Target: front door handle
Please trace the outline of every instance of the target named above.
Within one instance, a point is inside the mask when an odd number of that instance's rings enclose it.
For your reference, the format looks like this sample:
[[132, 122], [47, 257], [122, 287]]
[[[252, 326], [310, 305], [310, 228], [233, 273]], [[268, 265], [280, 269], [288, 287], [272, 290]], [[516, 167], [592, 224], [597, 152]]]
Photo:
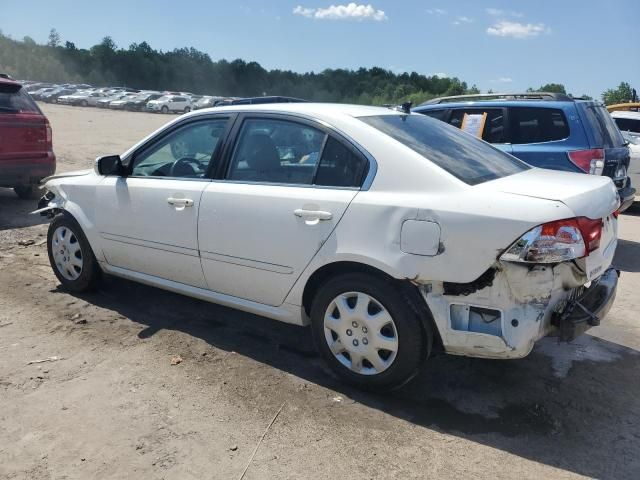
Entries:
[[194, 205], [194, 201], [192, 199], [184, 198], [178, 198], [169, 197], [167, 200], [168, 204], [173, 205], [177, 207], [191, 207]]
[[331, 212], [315, 210], [298, 209], [294, 210], [294, 215], [295, 215], [308, 221], [319, 220], [325, 221], [332, 219], [332, 214]]

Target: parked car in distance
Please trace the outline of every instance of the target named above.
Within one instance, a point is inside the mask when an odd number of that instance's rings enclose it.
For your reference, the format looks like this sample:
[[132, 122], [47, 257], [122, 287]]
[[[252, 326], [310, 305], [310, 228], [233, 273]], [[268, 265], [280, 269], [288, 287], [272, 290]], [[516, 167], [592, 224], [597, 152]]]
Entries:
[[52, 175], [55, 171], [55, 157], [52, 146], [52, 132], [49, 122], [29, 95], [20, 84], [11, 80], [0, 78], [0, 187], [13, 188], [17, 195], [22, 198], [30, 198], [34, 192], [34, 187], [43, 178]]
[[213, 96], [204, 96], [196, 101], [192, 106], [192, 110], [199, 110], [205, 108], [210, 108], [216, 106], [220, 102], [226, 99], [225, 97]]
[[609, 177], [537, 169], [444, 123], [421, 115], [377, 107], [304, 103], [220, 107], [180, 116], [122, 154], [98, 158], [95, 169], [49, 179], [38, 212], [52, 217], [47, 240], [50, 263], [63, 287], [76, 292], [93, 288], [104, 272], [297, 325], [310, 324], [318, 350], [338, 376], [362, 388], [384, 390], [398, 387], [413, 377], [435, 347], [452, 354], [504, 359], [525, 357], [539, 338], [552, 333], [567, 341], [602, 321], [614, 299], [619, 275], [611, 266], [617, 242], [618, 195]]
[[220, 102], [215, 106], [240, 105], [256, 105], [260, 104], [283, 103], [301, 103], [307, 101], [302, 99], [292, 97], [274, 96], [262, 96], [260, 97], [252, 97], [233, 99], [225, 100]]
[[631, 136], [640, 137], [640, 111], [612, 111], [611, 115], [621, 132], [627, 132]]
[[116, 100], [112, 100], [107, 106], [111, 109], [125, 110], [127, 104], [139, 95], [136, 93], [128, 93]]
[[73, 88], [68, 88], [57, 88], [53, 90], [41, 95], [40, 98], [43, 101], [47, 103], [57, 103], [57, 101], [60, 96], [73, 94], [77, 92], [77, 89]]
[[45, 87], [40, 89], [36, 90], [31, 93], [31, 97], [36, 100], [42, 100], [42, 96], [57, 89], [57, 87]]
[[141, 111], [145, 110], [146, 106], [149, 101], [154, 100], [161, 98], [163, 94], [153, 92], [155, 93], [142, 93], [137, 96], [132, 98], [127, 101], [124, 108], [130, 111]]
[[575, 99], [565, 95], [541, 92], [529, 92], [522, 94], [488, 94], [448, 97], [430, 100], [412, 110], [446, 122], [460, 128], [466, 114], [487, 114], [482, 139], [534, 166], [555, 170], [589, 173], [611, 177], [616, 186], [622, 202], [620, 212], [633, 203], [635, 191], [628, 176], [629, 162], [629, 151], [621, 135], [604, 106], [598, 102]]
[[191, 109], [191, 101], [188, 96], [180, 95], [166, 95], [154, 100], [147, 102], [146, 110], [158, 113], [168, 113], [172, 112], [188, 113]]
[[110, 103], [113, 101], [119, 100], [127, 96], [129, 94], [122, 92], [118, 92], [113, 94], [109, 94], [103, 98], [98, 100], [96, 103], [96, 107], [101, 108], [109, 108]]

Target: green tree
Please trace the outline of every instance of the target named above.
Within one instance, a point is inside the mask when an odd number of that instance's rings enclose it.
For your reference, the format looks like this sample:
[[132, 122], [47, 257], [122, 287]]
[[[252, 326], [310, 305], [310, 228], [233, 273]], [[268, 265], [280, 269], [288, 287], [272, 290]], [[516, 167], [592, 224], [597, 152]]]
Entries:
[[630, 102], [633, 96], [632, 89], [628, 82], [621, 82], [617, 88], [613, 89], [609, 89], [605, 90], [602, 94], [602, 99], [605, 104], [609, 105]]
[[47, 46], [54, 48], [59, 46], [60, 44], [60, 36], [56, 29], [52, 28], [50, 31], [48, 38]]
[[554, 83], [547, 83], [536, 89], [530, 88], [527, 89], [527, 92], [545, 92], [567, 94], [564, 84]]

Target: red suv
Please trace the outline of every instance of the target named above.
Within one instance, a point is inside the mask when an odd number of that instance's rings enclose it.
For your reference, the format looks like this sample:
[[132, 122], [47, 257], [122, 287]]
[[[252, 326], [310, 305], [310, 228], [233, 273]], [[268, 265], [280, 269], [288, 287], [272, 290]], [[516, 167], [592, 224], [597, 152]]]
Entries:
[[29, 198], [33, 196], [36, 186], [42, 178], [52, 175], [55, 171], [56, 161], [52, 146], [52, 132], [49, 122], [34, 101], [18, 82], [0, 76], [0, 187], [6, 187], [13, 188], [17, 195], [22, 198]]

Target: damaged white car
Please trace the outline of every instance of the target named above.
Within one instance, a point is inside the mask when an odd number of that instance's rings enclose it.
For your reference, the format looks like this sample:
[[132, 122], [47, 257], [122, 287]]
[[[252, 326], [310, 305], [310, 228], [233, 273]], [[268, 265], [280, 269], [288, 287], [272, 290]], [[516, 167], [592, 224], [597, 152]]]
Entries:
[[197, 111], [176, 119], [121, 155], [98, 158], [95, 170], [49, 178], [39, 212], [52, 218], [48, 236], [49, 259], [56, 275], [65, 288], [78, 292], [95, 286], [102, 272], [294, 324], [310, 326], [320, 354], [341, 378], [368, 389], [392, 389], [410, 380], [436, 347], [452, 354], [501, 359], [525, 357], [539, 338], [552, 333], [567, 341], [603, 320], [614, 299], [619, 275], [611, 266], [617, 242], [617, 192], [610, 178], [536, 169], [449, 125], [418, 114], [375, 107], [300, 103], [224, 107]]

